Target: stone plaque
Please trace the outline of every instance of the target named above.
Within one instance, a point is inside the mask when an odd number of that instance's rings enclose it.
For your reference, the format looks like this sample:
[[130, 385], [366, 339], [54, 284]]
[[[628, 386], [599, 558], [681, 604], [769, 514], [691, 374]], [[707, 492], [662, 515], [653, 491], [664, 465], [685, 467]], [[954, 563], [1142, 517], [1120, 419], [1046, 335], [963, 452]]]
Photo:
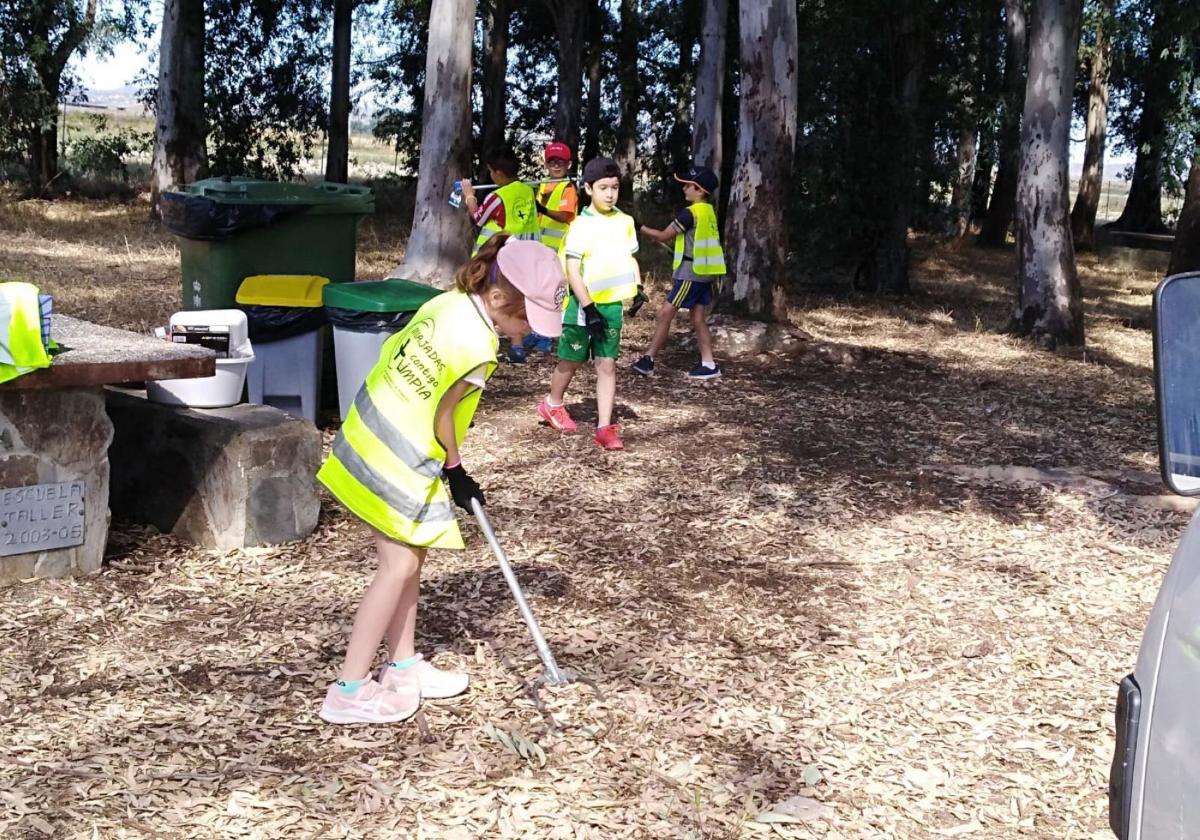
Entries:
[[39, 552], [81, 545], [85, 536], [85, 481], [76, 481], [0, 489], [0, 556]]

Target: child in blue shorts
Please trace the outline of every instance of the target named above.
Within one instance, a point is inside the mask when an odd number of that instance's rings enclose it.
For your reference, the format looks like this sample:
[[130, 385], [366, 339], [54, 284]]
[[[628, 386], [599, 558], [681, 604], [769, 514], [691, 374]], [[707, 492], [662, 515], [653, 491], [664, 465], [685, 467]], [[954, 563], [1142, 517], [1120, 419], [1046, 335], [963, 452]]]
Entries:
[[713, 287], [726, 272], [716, 215], [710, 199], [718, 186], [718, 177], [707, 167], [694, 166], [682, 176], [674, 177], [683, 184], [684, 196], [688, 204], [667, 227], [660, 230], [641, 225], [639, 233], [664, 244], [674, 239], [673, 287], [657, 313], [655, 331], [646, 353], [632, 365], [632, 371], [645, 376], [653, 375], [655, 366], [654, 357], [666, 344], [674, 316], [681, 309], [689, 309], [692, 327], [696, 334], [701, 360], [687, 375], [695, 381], [718, 378], [722, 373], [713, 356], [712, 338], [705, 319], [713, 304]]

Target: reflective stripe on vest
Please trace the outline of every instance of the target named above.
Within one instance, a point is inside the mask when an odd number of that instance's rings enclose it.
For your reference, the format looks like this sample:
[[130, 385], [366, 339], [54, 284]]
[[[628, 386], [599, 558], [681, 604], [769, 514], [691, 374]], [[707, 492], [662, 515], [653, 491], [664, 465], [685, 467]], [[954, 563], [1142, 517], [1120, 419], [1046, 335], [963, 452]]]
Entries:
[[[380, 358], [362, 386], [318, 477], [347, 508], [388, 537], [416, 546], [463, 547], [449, 497], [440, 477], [446, 454], [433, 429], [436, 407], [448, 389], [482, 365], [489, 376], [495, 369], [498, 340], [469, 295], [450, 291], [427, 302], [404, 329], [384, 342]], [[456, 441], [461, 444], [482, 393], [477, 389], [468, 392], [455, 407], [453, 417]]]
[[[560, 247], [570, 223], [556, 221], [545, 214], [539, 214], [540, 241], [545, 245], [557, 251]], [[569, 183], [565, 181], [555, 185], [549, 197], [544, 203], [549, 208], [557, 212]], [[539, 199], [542, 193], [539, 189]]]
[[41, 307], [38, 288], [32, 284], [21, 282], [0, 282], [0, 382], [6, 382], [31, 371], [51, 366], [51, 359], [43, 340], [41, 324]]
[[[722, 247], [720, 243], [716, 215], [712, 205], [706, 202], [697, 202], [688, 206], [695, 222], [693, 237], [693, 272], [698, 276], [725, 274], [726, 269]], [[675, 240], [673, 269], [678, 269], [684, 260], [685, 234], [679, 233]]]
[[502, 227], [490, 218], [479, 230], [472, 253], [473, 256], [490, 237], [500, 232], [506, 232], [518, 239], [538, 241], [540, 238], [534, 193], [530, 186], [520, 181], [514, 181], [496, 189], [495, 193], [500, 199], [504, 209], [505, 225]]
[[[612, 303], [633, 298], [637, 291], [637, 264], [629, 246], [636, 241], [631, 217], [619, 211], [606, 215], [585, 208], [571, 225], [580, 225], [584, 252], [581, 256], [581, 276], [593, 301], [597, 303]], [[564, 261], [569, 257], [563, 249]]]

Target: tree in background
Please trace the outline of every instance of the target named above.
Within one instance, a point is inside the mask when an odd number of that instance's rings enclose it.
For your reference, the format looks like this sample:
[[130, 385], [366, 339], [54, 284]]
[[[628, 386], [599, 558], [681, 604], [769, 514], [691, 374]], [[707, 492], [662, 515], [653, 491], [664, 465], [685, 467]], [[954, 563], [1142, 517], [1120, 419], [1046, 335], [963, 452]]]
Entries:
[[617, 128], [617, 141], [614, 158], [621, 171], [621, 191], [626, 201], [632, 198], [633, 186], [638, 166], [638, 118], [642, 89], [642, 85], [638, 70], [638, 58], [641, 23], [638, 0], [620, 0], [620, 27], [617, 42], [617, 74], [620, 87], [620, 117]]
[[1175, 231], [1175, 240], [1168, 271], [1168, 275], [1191, 271], [1200, 271], [1200, 132], [1194, 137], [1194, 152], [1187, 183], [1184, 202]]
[[1068, 147], [1082, 0], [1034, 0], [1029, 57], [1029, 76], [1022, 121], [1020, 166], [1016, 223], [1017, 257], [1017, 298], [1011, 324], [1015, 333], [1031, 337], [1048, 350], [1063, 345], [1083, 346], [1084, 338], [1082, 302], [1068, 215]]
[[730, 280], [722, 294], [723, 304], [753, 317], [787, 320], [787, 307], [784, 286], [784, 269], [789, 237], [786, 217], [797, 130], [797, 64], [798, 38], [797, 9], [793, 0], [766, 0], [739, 4], [741, 86], [739, 132], [724, 239]]
[[325, 181], [337, 183], [346, 183], [348, 179], [351, 99], [351, 55], [354, 0], [333, 0], [332, 57], [329, 116], [327, 132], [328, 149], [326, 158]]
[[1018, 177], [1022, 104], [1025, 100], [1028, 47], [1026, 10], [1024, 0], [1004, 0], [1006, 44], [1004, 64], [1002, 117], [998, 134], [998, 169], [987, 213], [979, 239], [980, 245], [1001, 246], [1007, 242], [1007, 234], [1013, 219]]
[[193, 182], [207, 176], [206, 126], [204, 119], [204, 0], [165, 0], [160, 36], [159, 69], [154, 104], [156, 122], [151, 171], [151, 213], [156, 216], [158, 193], [174, 186]]
[[467, 258], [470, 239], [470, 223], [465, 212], [447, 204], [453, 181], [469, 170], [471, 164], [470, 103], [472, 64], [472, 37], [476, 8], [475, 0], [433, 0], [429, 21], [420, 159], [414, 223], [402, 262], [390, 275], [447, 288], [453, 280], [455, 270]]
[[482, 69], [482, 106], [480, 151], [485, 155], [487, 150], [503, 145], [506, 141], [507, 125], [506, 115], [508, 80], [507, 82], [510, 17], [509, 0], [483, 0], [479, 5], [484, 21], [484, 43], [481, 51]]
[[693, 123], [692, 154], [697, 163], [708, 167], [718, 174], [722, 172], [723, 154], [722, 97], [724, 92], [726, 43], [725, 34], [725, 22], [728, 15], [728, 0], [704, 0], [700, 39], [700, 62], [696, 77]]
[[1074, 244], [1077, 250], [1092, 249], [1095, 224], [1103, 182], [1103, 168], [1107, 131], [1109, 94], [1109, 77], [1112, 43], [1110, 32], [1114, 24], [1114, 0], [1101, 0], [1091, 8], [1092, 16], [1091, 29], [1095, 33], [1087, 55], [1089, 70], [1085, 132], [1085, 149], [1077, 196], [1071, 215], [1071, 225]]
[[9, 154], [25, 161], [32, 192], [41, 196], [54, 184], [60, 173], [58, 126], [59, 105], [77, 86], [68, 69], [69, 62], [80, 53], [108, 53], [115, 44], [136, 34], [144, 25], [145, 6], [133, 0], [114, 9], [107, 5], [101, 8], [96, 0], [47, 0], [31, 1], [11, 0], [0, 4], [0, 126], [0, 138]]
[[582, 110], [582, 90], [584, 35], [584, 27], [589, 18], [587, 0], [542, 0], [553, 20], [557, 37], [557, 95], [553, 126], [555, 138], [567, 143], [573, 149], [579, 149], [580, 131], [580, 117]]

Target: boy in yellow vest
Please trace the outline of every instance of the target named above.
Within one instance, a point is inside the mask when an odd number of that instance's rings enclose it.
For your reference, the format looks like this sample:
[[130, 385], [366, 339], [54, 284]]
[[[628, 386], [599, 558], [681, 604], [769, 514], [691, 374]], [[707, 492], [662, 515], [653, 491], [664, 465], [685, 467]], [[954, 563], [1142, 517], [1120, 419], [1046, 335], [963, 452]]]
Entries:
[[520, 240], [540, 240], [534, 191], [529, 185], [517, 180], [518, 164], [515, 154], [510, 147], [498, 147], [487, 154], [485, 161], [489, 175], [497, 186], [481, 203], [478, 199], [471, 181], [467, 179], [460, 181], [464, 204], [479, 230], [471, 255], [477, 254], [482, 246], [491, 236], [503, 231]]
[[538, 406], [538, 415], [553, 428], [572, 433], [577, 427], [564, 406], [565, 393], [577, 369], [591, 357], [595, 362], [598, 419], [595, 442], [606, 450], [624, 449], [616, 424], [612, 422], [616, 385], [616, 362], [619, 352], [622, 318], [622, 302], [633, 298], [642, 279], [635, 256], [638, 246], [633, 219], [616, 208], [620, 187], [620, 170], [615, 162], [607, 158], [595, 158], [586, 164], [582, 176], [591, 204], [580, 212], [567, 231], [562, 250], [570, 291], [563, 317], [563, 331], [558, 344], [559, 362], [552, 377], [549, 396]]
[[655, 331], [646, 353], [631, 366], [633, 371], [644, 376], [652, 376], [655, 366], [654, 357], [664, 347], [669, 336], [672, 321], [679, 309], [690, 309], [691, 323], [696, 334], [701, 360], [687, 375], [692, 380], [705, 380], [719, 377], [722, 373], [713, 356], [712, 338], [705, 319], [712, 306], [714, 282], [719, 282], [726, 271], [715, 211], [710, 200], [718, 185], [718, 177], [707, 167], [694, 166], [683, 176], [674, 177], [683, 184], [683, 192], [688, 204], [667, 227], [661, 230], [642, 225], [640, 233], [664, 244], [674, 238], [673, 287], [657, 313]]
[[[567, 177], [572, 158], [571, 148], [563, 142], [553, 141], [544, 148], [544, 160], [546, 180], [539, 184], [536, 190], [536, 202], [541, 243], [558, 253], [568, 229], [578, 212], [579, 201], [577, 188]], [[552, 348], [552, 339], [532, 332], [526, 339], [522, 348], [511, 348], [510, 357], [513, 361], [522, 361], [526, 350], [540, 350], [549, 354]]]

